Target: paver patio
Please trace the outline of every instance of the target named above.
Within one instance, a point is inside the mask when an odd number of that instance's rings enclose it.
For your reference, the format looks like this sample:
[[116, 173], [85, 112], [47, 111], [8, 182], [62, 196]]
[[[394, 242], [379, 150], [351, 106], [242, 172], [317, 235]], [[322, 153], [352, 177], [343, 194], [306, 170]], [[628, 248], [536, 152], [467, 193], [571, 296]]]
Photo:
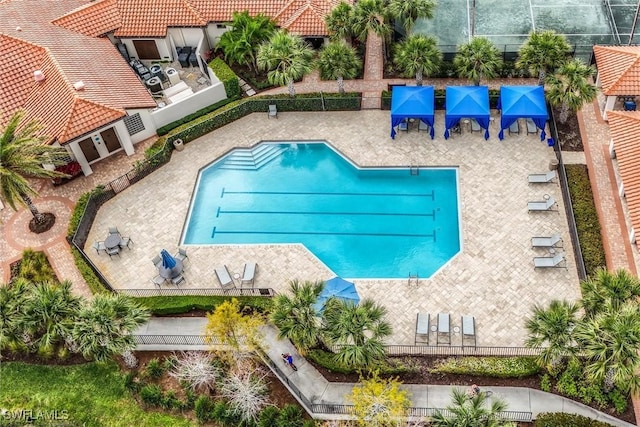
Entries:
[[[451, 312], [453, 326], [459, 326], [461, 314], [476, 316], [479, 346], [521, 346], [526, 336], [523, 320], [534, 303], [546, 304], [553, 299], [577, 300], [580, 296], [579, 287], [560, 190], [558, 184], [528, 185], [528, 173], [545, 172], [555, 153], [534, 135], [506, 136], [504, 141], [498, 141], [495, 121], [490, 128], [492, 136], [487, 142], [477, 133], [466, 133], [445, 141], [443, 137], [443, 112], [436, 112], [436, 140], [430, 140], [424, 132], [402, 132], [392, 141], [389, 136], [389, 111], [370, 110], [357, 112], [281, 113], [276, 120], [269, 120], [266, 114], [253, 114], [189, 143], [184, 151], [174, 153], [171, 162], [104, 205], [95, 220], [87, 245], [87, 252], [115, 288], [153, 288], [151, 278], [157, 273], [150, 259], [164, 247], [174, 253], [179, 243], [199, 169], [235, 147], [247, 147], [264, 140], [298, 141], [303, 140], [326, 140], [360, 166], [459, 166], [459, 190], [463, 245], [461, 253], [430, 279], [421, 278], [418, 288], [409, 288], [406, 280], [354, 280], [361, 297], [370, 297], [387, 307], [395, 335], [387, 341], [394, 344], [413, 344], [416, 313]], [[282, 293], [290, 279], [323, 280], [333, 277], [333, 273], [301, 245], [222, 245], [217, 246], [189, 246], [185, 275], [188, 282], [180, 287], [199, 288], [219, 287], [212, 269], [225, 263], [232, 273], [240, 271], [245, 261], [258, 262], [256, 287], [270, 287]], [[568, 269], [533, 270], [532, 257], [545, 255], [545, 251], [530, 248], [530, 236], [547, 235], [557, 231], [563, 235]], [[135, 243], [131, 250], [124, 249], [121, 256], [111, 259], [90, 249], [93, 240], [104, 240], [109, 226], [117, 226], [124, 235], [130, 235]], [[545, 193], [559, 201], [559, 212], [527, 213], [527, 200], [540, 200]], [[451, 344], [460, 345], [460, 336], [454, 335]]]

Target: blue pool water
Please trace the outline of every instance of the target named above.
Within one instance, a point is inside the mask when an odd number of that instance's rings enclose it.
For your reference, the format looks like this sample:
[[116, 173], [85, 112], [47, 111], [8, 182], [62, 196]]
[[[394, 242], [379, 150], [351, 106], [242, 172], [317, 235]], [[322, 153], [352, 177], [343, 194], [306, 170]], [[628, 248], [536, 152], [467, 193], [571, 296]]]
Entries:
[[201, 171], [183, 237], [184, 244], [272, 244], [302, 243], [339, 276], [347, 278], [407, 278], [411, 273], [428, 278], [460, 250], [459, 218], [457, 188], [457, 170], [452, 168], [421, 168], [417, 176], [408, 169], [358, 169], [326, 144], [318, 143], [263, 143], [251, 150], [237, 149]]

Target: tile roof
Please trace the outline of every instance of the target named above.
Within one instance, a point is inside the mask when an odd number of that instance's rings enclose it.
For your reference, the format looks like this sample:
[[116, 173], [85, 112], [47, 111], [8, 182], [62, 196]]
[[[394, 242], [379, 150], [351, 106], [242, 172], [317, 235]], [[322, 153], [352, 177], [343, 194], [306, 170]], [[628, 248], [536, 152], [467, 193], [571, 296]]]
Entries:
[[625, 197], [628, 209], [631, 224], [637, 235], [640, 242], [640, 150], [638, 150], [638, 142], [640, 139], [640, 111], [609, 111], [607, 114], [611, 137], [613, 138], [620, 176], [625, 189]]
[[598, 73], [603, 93], [608, 96], [613, 95], [640, 95], [640, 46], [594, 46], [594, 52], [598, 69]]
[[104, 35], [120, 27], [121, 19], [116, 0], [106, 0], [88, 4], [70, 12], [59, 18], [52, 21], [53, 24], [88, 36], [95, 37]]
[[188, 0], [116, 0], [122, 18], [120, 27], [113, 33], [117, 37], [166, 37], [167, 27], [204, 27], [208, 23], [197, 10], [192, 6]]
[[[97, 128], [107, 125], [126, 114], [125, 110], [131, 108], [154, 108], [156, 104], [147, 90], [108, 39], [91, 37], [51, 24], [51, 20], [63, 15], [70, 10], [76, 10], [85, 4], [85, 0], [8, 0], [0, 8], [0, 64], [10, 64], [0, 68], [0, 125], [5, 123], [15, 110], [22, 108], [26, 110], [26, 118], [39, 120], [44, 127], [43, 133], [51, 141], [67, 142]], [[42, 70], [46, 80], [36, 83], [33, 76], [34, 70]], [[86, 89], [79, 91], [74, 90], [73, 84], [82, 80]]]

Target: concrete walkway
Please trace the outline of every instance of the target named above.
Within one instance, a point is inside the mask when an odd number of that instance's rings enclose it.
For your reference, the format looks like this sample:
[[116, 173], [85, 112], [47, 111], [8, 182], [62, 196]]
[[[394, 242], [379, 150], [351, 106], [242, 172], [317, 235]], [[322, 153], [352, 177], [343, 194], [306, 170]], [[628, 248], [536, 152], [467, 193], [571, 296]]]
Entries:
[[[273, 371], [285, 385], [291, 384], [306, 397], [311, 404], [329, 405], [351, 405], [347, 398], [356, 384], [329, 382], [309, 363], [299, 355], [288, 340], [280, 340], [277, 336], [277, 329], [270, 325], [263, 327], [264, 343], [264, 350], [268, 358], [275, 364], [282, 364], [282, 369]], [[489, 399], [498, 397], [507, 403], [507, 411], [524, 412], [531, 412], [534, 420], [538, 414], [544, 412], [562, 412], [578, 414], [616, 426], [629, 427], [633, 425], [574, 401], [563, 397], [533, 389], [518, 387], [483, 387], [484, 390], [489, 390], [494, 393]], [[136, 332], [138, 341], [157, 342], [158, 344], [138, 345], [137, 350], [144, 351], [204, 350], [211, 347], [196, 343], [203, 341], [203, 332], [208, 319], [201, 317], [175, 317], [171, 318], [153, 318]], [[441, 409], [447, 407], [451, 402], [451, 393], [456, 386], [416, 384], [407, 384], [402, 386], [411, 394], [412, 407]], [[294, 371], [286, 366], [281, 360], [281, 353], [291, 353], [298, 370]], [[319, 419], [339, 419], [345, 416], [314, 412], [313, 417]], [[306, 404], [299, 399], [300, 403], [310, 412]], [[159, 344], [164, 340], [173, 344]], [[280, 377], [283, 372], [285, 377]]]

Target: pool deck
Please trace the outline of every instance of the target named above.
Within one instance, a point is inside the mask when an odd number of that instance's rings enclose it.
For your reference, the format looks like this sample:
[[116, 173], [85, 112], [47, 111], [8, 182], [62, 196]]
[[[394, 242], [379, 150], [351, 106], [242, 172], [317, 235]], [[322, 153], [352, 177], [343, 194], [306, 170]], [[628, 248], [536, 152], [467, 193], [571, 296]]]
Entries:
[[[471, 315], [476, 317], [477, 344], [481, 346], [521, 346], [526, 336], [524, 319], [535, 303], [545, 305], [553, 299], [577, 300], [581, 295], [559, 186], [555, 183], [532, 185], [527, 184], [527, 174], [546, 172], [554, 151], [533, 134], [506, 135], [503, 141], [497, 140], [498, 126], [494, 121], [490, 128], [491, 138], [486, 142], [480, 133], [467, 132], [444, 141], [443, 112], [436, 112], [436, 139], [432, 141], [424, 131], [400, 132], [393, 141], [389, 138], [389, 111], [366, 110], [356, 112], [280, 113], [275, 121], [263, 113], [252, 114], [187, 144], [183, 152], [174, 152], [171, 162], [105, 204], [97, 216], [88, 240], [87, 253], [115, 288], [153, 289], [151, 279], [158, 273], [150, 261], [163, 248], [176, 253], [199, 169], [236, 147], [248, 147], [263, 141], [326, 140], [357, 164], [363, 166], [459, 166], [463, 250], [432, 278], [419, 280], [419, 287], [408, 287], [408, 280], [355, 280], [360, 297], [373, 299], [387, 308], [394, 332], [389, 344], [414, 344], [417, 312], [432, 314], [432, 325], [438, 312], [450, 312], [453, 326], [460, 326], [460, 315]], [[258, 262], [255, 287], [269, 287], [283, 293], [290, 279], [325, 280], [335, 275], [301, 245], [225, 245], [221, 246], [189, 246], [183, 288], [213, 288], [219, 286], [213, 270], [224, 263], [232, 273], [241, 273], [244, 262]], [[532, 257], [549, 255], [547, 250], [530, 248], [530, 237], [549, 235], [561, 232], [568, 268], [534, 270]], [[121, 256], [111, 259], [105, 254], [99, 255], [90, 247], [93, 240], [104, 240], [109, 226], [116, 226], [135, 242], [131, 250], [124, 249]], [[527, 201], [541, 200], [546, 193], [557, 200], [559, 211], [527, 213]], [[459, 345], [462, 338], [454, 333], [451, 344]]]

